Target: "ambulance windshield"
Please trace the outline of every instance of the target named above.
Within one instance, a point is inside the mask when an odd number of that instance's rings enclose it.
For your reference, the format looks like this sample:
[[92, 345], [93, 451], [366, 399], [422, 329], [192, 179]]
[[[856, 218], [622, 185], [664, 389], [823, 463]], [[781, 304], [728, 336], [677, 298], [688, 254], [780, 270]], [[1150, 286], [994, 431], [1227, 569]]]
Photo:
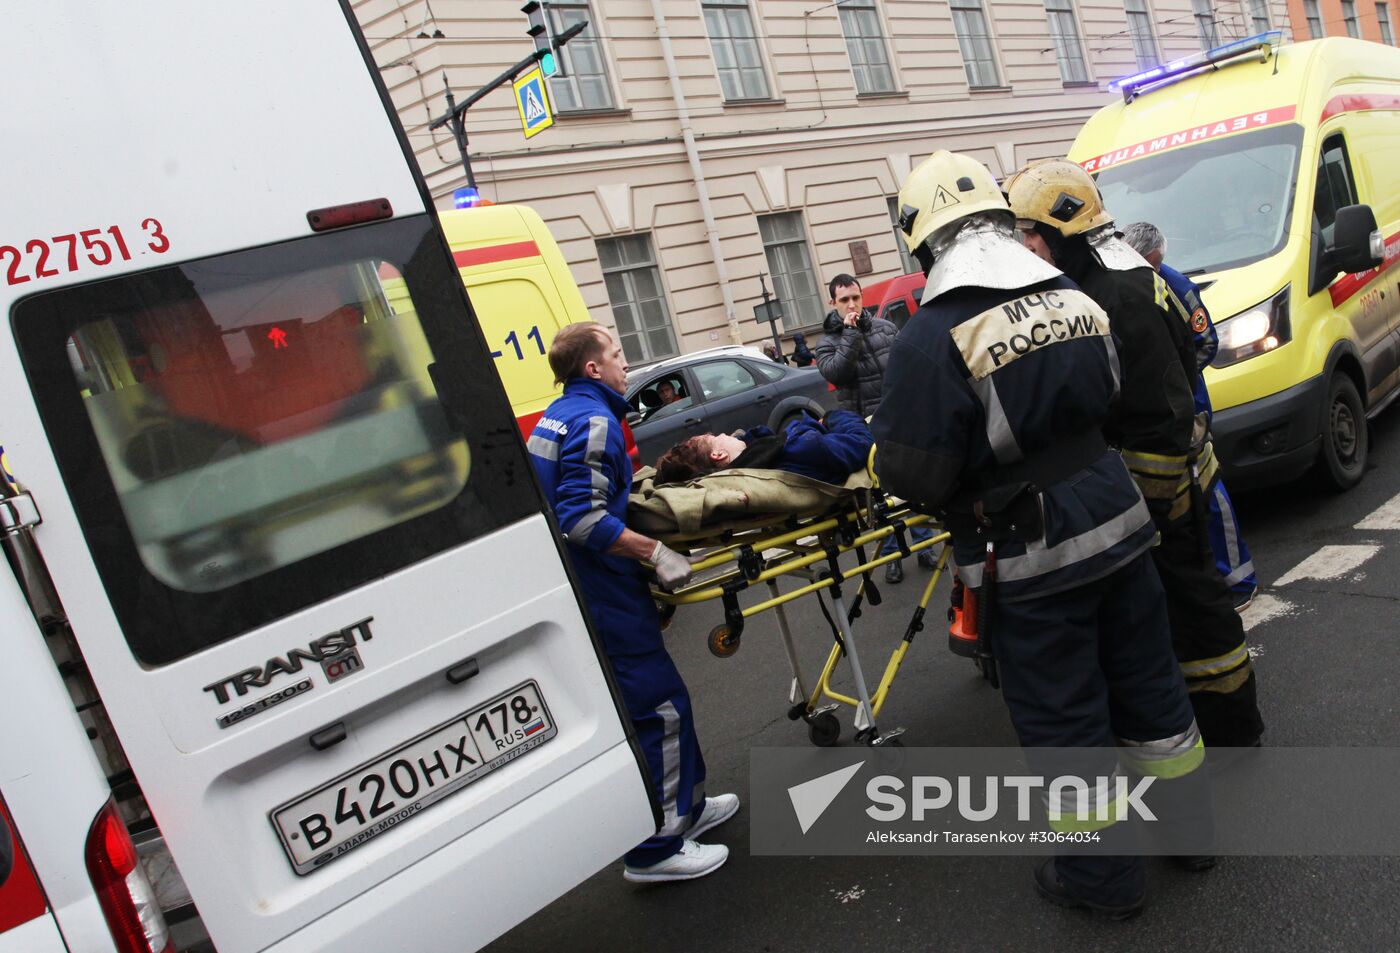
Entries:
[[1179, 271], [1195, 274], [1242, 266], [1263, 259], [1279, 250], [1287, 240], [1289, 216], [1293, 205], [1302, 129], [1294, 123], [1186, 146], [1101, 170], [1097, 179], [1104, 201], [1119, 227], [1140, 221], [1156, 225], [1167, 239], [1166, 261]]

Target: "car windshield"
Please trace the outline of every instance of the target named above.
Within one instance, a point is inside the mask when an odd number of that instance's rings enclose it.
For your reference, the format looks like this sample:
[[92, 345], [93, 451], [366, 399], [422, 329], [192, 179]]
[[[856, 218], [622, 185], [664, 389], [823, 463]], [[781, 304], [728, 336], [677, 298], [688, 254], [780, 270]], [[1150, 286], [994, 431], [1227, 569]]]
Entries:
[[1105, 204], [1119, 226], [1145, 221], [1156, 225], [1167, 239], [1166, 259], [1174, 268], [1190, 274], [1241, 266], [1268, 257], [1284, 245], [1296, 184], [1301, 127], [1291, 124], [1188, 146], [1102, 170], [1097, 179]]

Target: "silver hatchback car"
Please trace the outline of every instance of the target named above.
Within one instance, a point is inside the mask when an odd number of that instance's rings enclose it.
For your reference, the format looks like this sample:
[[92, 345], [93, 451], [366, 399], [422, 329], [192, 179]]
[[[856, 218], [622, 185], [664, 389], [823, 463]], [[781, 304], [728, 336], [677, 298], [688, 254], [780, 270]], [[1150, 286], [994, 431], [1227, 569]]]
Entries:
[[700, 433], [726, 433], [763, 425], [776, 431], [807, 410], [819, 415], [836, 406], [835, 394], [815, 367], [802, 368], [776, 363], [753, 347], [733, 345], [702, 350], [631, 371], [626, 399], [633, 410], [628, 416], [643, 465], [654, 465], [658, 456], [676, 443]]

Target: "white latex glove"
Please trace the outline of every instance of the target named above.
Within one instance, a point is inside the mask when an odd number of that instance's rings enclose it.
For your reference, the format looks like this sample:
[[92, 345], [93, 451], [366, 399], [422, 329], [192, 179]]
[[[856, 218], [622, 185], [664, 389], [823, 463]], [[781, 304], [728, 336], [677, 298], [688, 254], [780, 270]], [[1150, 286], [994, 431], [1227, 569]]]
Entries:
[[662, 589], [670, 591], [690, 581], [693, 571], [690, 559], [668, 547], [659, 540], [649, 557], [654, 566], [656, 575]]

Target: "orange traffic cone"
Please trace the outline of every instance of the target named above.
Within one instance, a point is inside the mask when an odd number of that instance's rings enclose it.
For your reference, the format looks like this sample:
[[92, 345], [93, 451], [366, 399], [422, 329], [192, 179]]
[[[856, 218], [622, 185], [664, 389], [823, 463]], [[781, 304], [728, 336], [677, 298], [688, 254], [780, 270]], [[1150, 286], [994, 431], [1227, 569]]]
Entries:
[[963, 657], [974, 658], [978, 657], [978, 636], [977, 631], [978, 611], [976, 594], [964, 586], [959, 578], [955, 575], [952, 588], [949, 616], [949, 648], [955, 654]]

